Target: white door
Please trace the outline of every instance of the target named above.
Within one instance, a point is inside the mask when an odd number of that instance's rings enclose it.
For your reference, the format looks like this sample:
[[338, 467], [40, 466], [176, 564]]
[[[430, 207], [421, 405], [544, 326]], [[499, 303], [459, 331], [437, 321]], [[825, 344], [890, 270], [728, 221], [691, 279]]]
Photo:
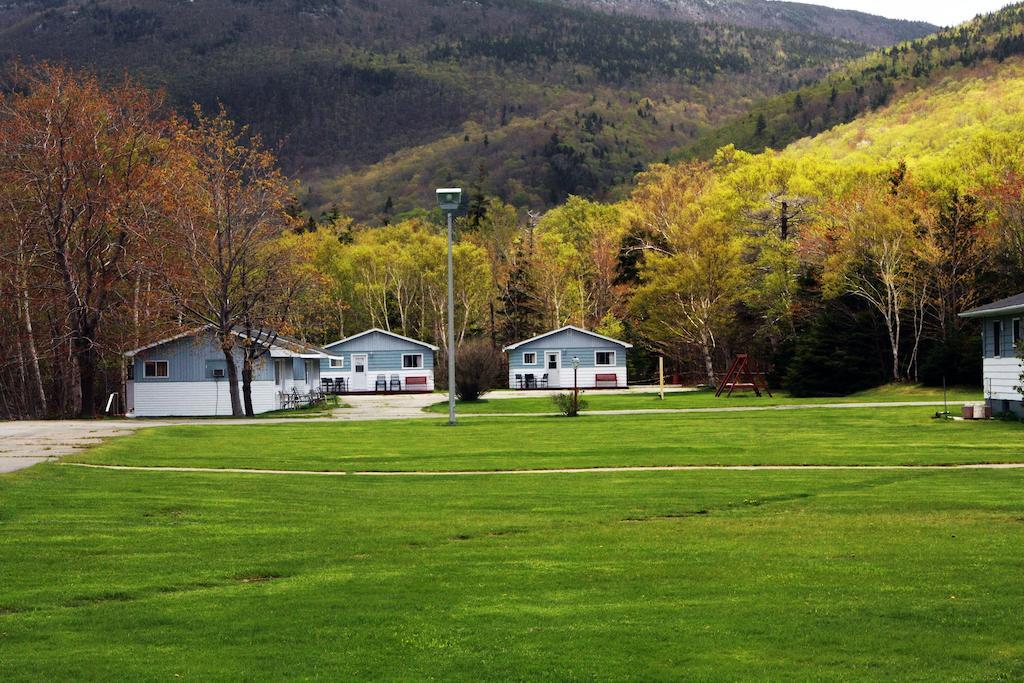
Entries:
[[367, 354], [352, 354], [352, 368], [351, 391], [367, 391]]
[[561, 351], [545, 351], [545, 360], [544, 371], [547, 375], [548, 387], [556, 388], [561, 386], [560, 385]]

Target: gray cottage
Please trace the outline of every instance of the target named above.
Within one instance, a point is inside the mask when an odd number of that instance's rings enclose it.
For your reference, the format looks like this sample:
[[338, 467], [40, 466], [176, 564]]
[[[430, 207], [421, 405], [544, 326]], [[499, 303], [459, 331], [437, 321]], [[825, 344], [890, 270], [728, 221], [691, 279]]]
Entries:
[[321, 360], [320, 374], [324, 382], [330, 381], [330, 390], [337, 392], [429, 392], [434, 390], [433, 374], [435, 355], [439, 347], [385, 330], [375, 328], [329, 344], [324, 347], [332, 356]]
[[[125, 353], [128, 364], [128, 380], [126, 386], [126, 414], [131, 417], [156, 416], [207, 416], [232, 415], [226, 361], [215, 333], [208, 326], [180, 334]], [[265, 331], [251, 337], [266, 347], [265, 353], [257, 361], [254, 367], [251, 391], [254, 411], [260, 413], [284, 408], [286, 395], [305, 394], [320, 388], [320, 363], [331, 357], [327, 351]], [[233, 353], [240, 373], [242, 362], [242, 349], [236, 348]]]
[[627, 350], [633, 348], [631, 344], [573, 326], [566, 326], [505, 347], [504, 351], [508, 354], [509, 376], [509, 387], [514, 389], [551, 388], [572, 388], [574, 380], [574, 361], [577, 366], [576, 379], [580, 388], [625, 388], [628, 384], [626, 364]]
[[1021, 391], [1021, 374], [1024, 369], [1020, 356], [1021, 332], [1021, 322], [1024, 317], [1024, 292], [962, 313], [961, 317], [980, 320], [982, 328], [983, 386], [987, 403], [994, 413], [1013, 413], [1024, 418], [1024, 396]]

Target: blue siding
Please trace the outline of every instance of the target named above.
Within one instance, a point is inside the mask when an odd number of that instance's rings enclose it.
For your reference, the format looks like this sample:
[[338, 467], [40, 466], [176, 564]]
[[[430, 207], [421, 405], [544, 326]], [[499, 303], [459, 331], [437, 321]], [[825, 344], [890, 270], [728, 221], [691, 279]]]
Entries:
[[1022, 320], [1021, 315], [1002, 318], [984, 319], [982, 327], [983, 357], [988, 358], [995, 358], [995, 341], [994, 328], [997, 321], [1001, 323], [1001, 332], [1000, 357], [1006, 358], [1013, 357], [1016, 353], [1013, 336], [1013, 319]]
[[[210, 333], [204, 332], [193, 336], [174, 340], [140, 352], [134, 357], [134, 382], [175, 382], [224, 381], [213, 378], [213, 369], [218, 367], [226, 369], [226, 362], [216, 337]], [[168, 361], [168, 378], [144, 378], [144, 362], [148, 360], [161, 360]], [[273, 360], [265, 356], [258, 363], [254, 373], [254, 380], [273, 380]], [[242, 352], [236, 348], [234, 355], [240, 372], [242, 360]]]
[[[616, 351], [615, 366], [600, 366], [625, 368], [626, 362], [627, 348], [622, 344], [606, 340], [574, 330], [567, 330], [523, 345], [509, 351], [510, 370], [538, 370], [544, 368], [544, 351], [562, 351], [562, 367], [571, 367], [573, 357], [579, 357], [581, 368], [595, 368], [595, 351], [601, 350]], [[526, 365], [523, 361], [524, 352], [537, 353], [537, 362], [533, 365]]]
[[329, 359], [322, 359], [320, 364], [321, 374], [343, 372], [350, 372], [352, 368], [352, 354], [366, 353], [368, 357], [368, 372], [398, 370], [402, 369], [402, 356], [407, 353], [423, 354], [423, 372], [431, 372], [434, 366], [434, 351], [428, 347], [393, 337], [388, 335], [376, 332], [348, 341], [344, 341], [325, 347], [330, 352], [343, 358], [343, 367], [331, 369]]

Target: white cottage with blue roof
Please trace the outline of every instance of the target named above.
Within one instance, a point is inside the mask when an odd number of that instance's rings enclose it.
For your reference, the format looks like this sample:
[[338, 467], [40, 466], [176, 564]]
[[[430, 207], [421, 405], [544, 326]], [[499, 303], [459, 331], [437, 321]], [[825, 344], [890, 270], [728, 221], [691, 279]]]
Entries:
[[320, 374], [325, 382], [330, 381], [332, 385], [328, 389], [334, 393], [395, 392], [429, 392], [434, 390], [433, 376], [435, 355], [438, 350], [436, 346], [388, 331], [374, 328], [329, 344], [324, 347], [332, 356], [321, 361]]
[[566, 326], [505, 347], [504, 351], [508, 354], [509, 376], [509, 387], [515, 389], [572, 388], [574, 384], [574, 361], [577, 383], [580, 388], [624, 388], [628, 386], [626, 356], [631, 344], [573, 326]]
[[[226, 360], [215, 332], [209, 326], [185, 332], [126, 353], [128, 365], [128, 379], [126, 387], [126, 413], [131, 417], [194, 416], [231, 416], [231, 404]], [[322, 349], [269, 332], [260, 332], [251, 339], [267, 348], [254, 365], [251, 392], [254, 412], [260, 413], [285, 408], [285, 396], [319, 391], [321, 361], [327, 362], [331, 355]], [[233, 353], [240, 374], [243, 360], [242, 348], [234, 348]], [[246, 335], [235, 333], [240, 339]]]
[[981, 320], [983, 367], [983, 387], [987, 403], [994, 413], [1013, 413], [1024, 418], [1024, 396], [1021, 391], [1021, 375], [1024, 370], [1020, 354], [1022, 336], [1021, 325], [1024, 318], [1024, 292], [960, 313], [961, 317]]

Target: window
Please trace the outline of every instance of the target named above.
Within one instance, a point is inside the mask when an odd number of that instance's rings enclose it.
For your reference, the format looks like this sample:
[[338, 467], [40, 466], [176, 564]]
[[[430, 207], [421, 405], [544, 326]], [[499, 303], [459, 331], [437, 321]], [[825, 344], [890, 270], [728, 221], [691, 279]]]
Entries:
[[595, 351], [595, 366], [614, 366], [616, 363], [616, 351]]
[[144, 361], [144, 378], [167, 378], [169, 375], [169, 365], [168, 361]]
[[402, 359], [402, 365], [403, 369], [415, 369], [423, 367], [423, 354], [403, 354]]
[[1013, 348], [1018, 349], [1021, 338], [1021, 320], [1018, 318], [1012, 320], [1012, 340]]
[[1001, 321], [995, 320], [992, 325], [993, 349], [993, 356], [997, 358], [1001, 356], [1001, 345], [1002, 325]]
[[523, 365], [537, 365], [537, 352], [523, 352]]
[[339, 369], [344, 367], [344, 358], [330, 358], [329, 363], [329, 367], [333, 369]]

